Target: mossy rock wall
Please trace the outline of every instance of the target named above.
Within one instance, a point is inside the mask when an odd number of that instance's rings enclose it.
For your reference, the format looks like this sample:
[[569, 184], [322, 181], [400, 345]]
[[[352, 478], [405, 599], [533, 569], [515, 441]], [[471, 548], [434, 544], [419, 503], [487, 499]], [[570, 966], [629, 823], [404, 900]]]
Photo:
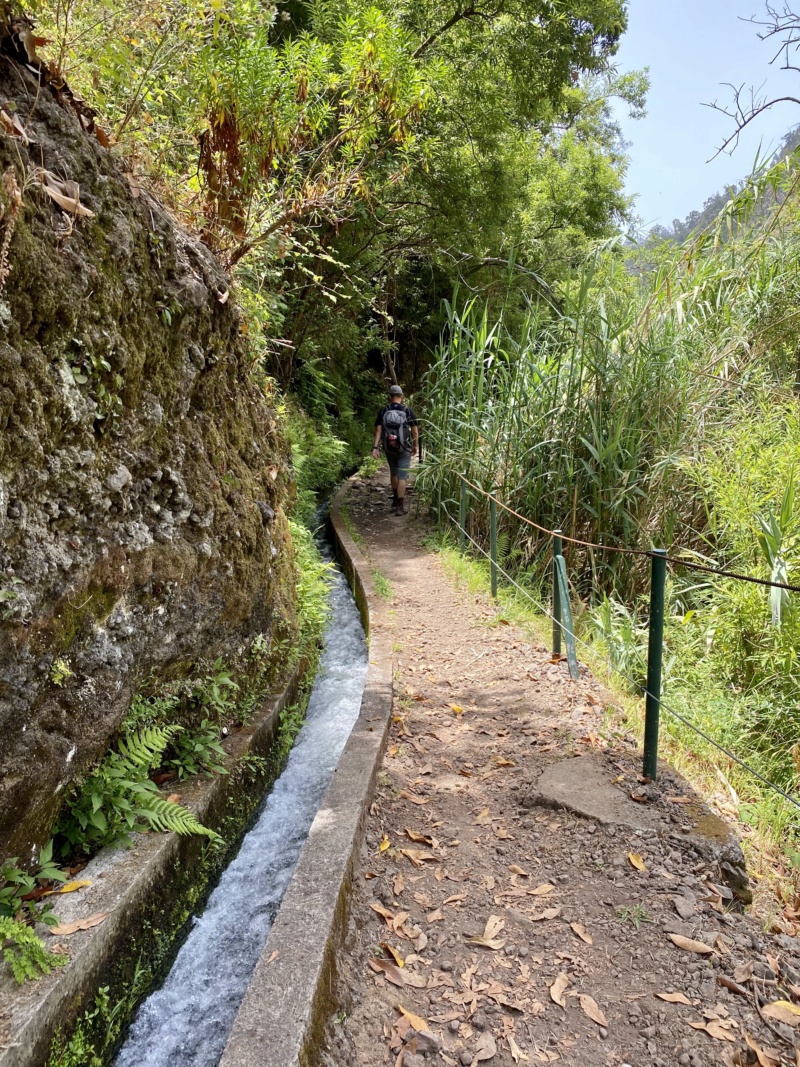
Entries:
[[[241, 316], [227, 278], [207, 248], [179, 228], [153, 195], [132, 185], [111, 155], [25, 66], [0, 56], [0, 106], [23, 121], [31, 143], [0, 132], [1, 241], [10, 232], [9, 273], [0, 292], [0, 856], [30, 857], [47, 837], [65, 789], [106, 748], [143, 679], [185, 670], [187, 662], [235, 653], [255, 632], [284, 639], [294, 631], [292, 553], [284, 509], [291, 487], [290, 457], [273, 412], [250, 378]], [[93, 217], [67, 216], [45, 192], [36, 176], [38, 167], [80, 184], [80, 200]], [[11, 175], [22, 194], [22, 209], [13, 222]], [[61, 665], [73, 672], [56, 685]]]

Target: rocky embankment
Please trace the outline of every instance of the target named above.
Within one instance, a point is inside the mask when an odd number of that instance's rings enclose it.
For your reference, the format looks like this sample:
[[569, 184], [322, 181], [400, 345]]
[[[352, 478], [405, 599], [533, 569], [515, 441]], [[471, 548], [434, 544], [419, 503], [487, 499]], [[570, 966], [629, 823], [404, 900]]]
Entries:
[[251, 634], [263, 633], [268, 640], [292, 634], [291, 551], [283, 508], [290, 487], [289, 458], [272, 410], [249, 377], [241, 318], [225, 275], [209, 251], [179, 228], [155, 197], [131, 182], [68, 97], [43, 84], [31, 65], [19, 61], [19, 41], [6, 39], [0, 63], [0, 601], [0, 855], [29, 856], [47, 837], [68, 783], [104, 750], [143, 680], [188, 672], [197, 658], [232, 655]]

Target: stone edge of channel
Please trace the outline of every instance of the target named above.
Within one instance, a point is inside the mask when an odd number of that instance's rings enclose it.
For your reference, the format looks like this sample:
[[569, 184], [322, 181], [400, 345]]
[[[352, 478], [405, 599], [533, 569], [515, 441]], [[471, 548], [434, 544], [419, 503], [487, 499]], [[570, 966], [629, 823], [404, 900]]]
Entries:
[[313, 1067], [322, 1047], [327, 1016], [334, 1006], [337, 953], [345, 936], [354, 864], [363, 840], [365, 821], [391, 718], [392, 698], [392, 657], [390, 636], [373, 583], [369, 563], [347, 529], [341, 511], [354, 478], [342, 486], [332, 502], [330, 518], [337, 554], [355, 596], [369, 640], [368, 666], [360, 713], [314, 821], [310, 833], [232, 1029], [220, 1067]]
[[[134, 835], [135, 845], [131, 851], [103, 849], [82, 875], [89, 874], [96, 861], [104, 868], [103, 881], [93, 883], [99, 895], [88, 911], [109, 911], [108, 917], [102, 924], [73, 936], [76, 951], [67, 969], [3, 993], [3, 1010], [8, 1044], [0, 1044], [0, 1067], [42, 1067], [47, 1061], [52, 1038], [62, 1027], [67, 1034], [86, 1008], [90, 1007], [106, 972], [130, 938], [130, 918], [148, 905], [175, 867], [184, 861], [185, 845], [193, 839], [172, 834]], [[236, 757], [247, 751], [260, 751], [275, 734], [281, 711], [296, 699], [303, 668], [302, 664], [293, 671], [282, 692], [270, 695], [246, 737], [234, 741]], [[186, 790], [185, 803], [203, 823], [215, 809], [225, 805], [230, 779], [220, 776]], [[81, 901], [76, 902], [79, 913], [68, 918], [82, 918]]]

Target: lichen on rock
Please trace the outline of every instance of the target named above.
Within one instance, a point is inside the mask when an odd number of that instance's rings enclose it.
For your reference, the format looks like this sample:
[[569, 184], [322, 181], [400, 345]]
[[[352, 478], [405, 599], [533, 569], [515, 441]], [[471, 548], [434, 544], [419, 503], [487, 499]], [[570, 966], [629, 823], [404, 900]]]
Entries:
[[[23, 65], [0, 55], [0, 96], [5, 111], [23, 116], [29, 142], [0, 130], [0, 174], [10, 172], [24, 195], [10, 237], [0, 319], [0, 855], [28, 856], [48, 835], [66, 787], [105, 751], [142, 680], [169, 673], [173, 664], [228, 655], [256, 632], [285, 640], [294, 629], [292, 557], [285, 507], [291, 490], [290, 456], [271, 407], [249, 376], [241, 312], [227, 294], [231, 284], [210, 252], [176, 224], [154, 195], [132, 187], [113, 158]], [[92, 215], [69, 217], [34, 177], [41, 170], [79, 185], [80, 201]], [[9, 222], [8, 185], [2, 185], [0, 241]], [[52, 666], [60, 658], [73, 673], [53, 683]]]

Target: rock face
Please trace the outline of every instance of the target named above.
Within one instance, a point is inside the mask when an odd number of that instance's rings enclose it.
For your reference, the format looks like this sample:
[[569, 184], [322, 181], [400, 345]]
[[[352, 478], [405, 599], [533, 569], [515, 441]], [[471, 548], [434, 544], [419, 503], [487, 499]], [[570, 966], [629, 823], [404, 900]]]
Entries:
[[[290, 488], [289, 457], [271, 408], [249, 376], [240, 311], [227, 295], [230, 284], [208, 250], [180, 230], [154, 197], [132, 186], [107, 151], [26, 67], [0, 55], [0, 106], [18, 117], [31, 143], [0, 128], [0, 250], [7, 241], [9, 270], [0, 290], [0, 856], [31, 857], [33, 848], [47, 839], [65, 786], [106, 748], [143, 679], [186, 670], [196, 658], [231, 654], [256, 632], [285, 639], [293, 630], [292, 550], [283, 508]], [[43, 187], [39, 167], [63, 182], [79, 182], [80, 202], [92, 215], [67, 214]]]

